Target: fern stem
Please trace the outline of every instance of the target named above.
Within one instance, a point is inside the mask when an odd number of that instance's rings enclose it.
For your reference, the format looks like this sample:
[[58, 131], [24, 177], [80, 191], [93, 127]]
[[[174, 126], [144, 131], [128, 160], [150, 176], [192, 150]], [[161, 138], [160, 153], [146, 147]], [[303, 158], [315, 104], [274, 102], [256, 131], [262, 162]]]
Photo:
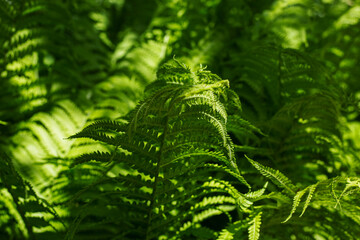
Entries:
[[155, 172], [155, 176], [154, 183], [153, 191], [151, 195], [151, 198], [149, 207], [148, 218], [146, 234], [146, 240], [150, 240], [150, 227], [152, 219], [153, 213], [153, 207], [155, 203], [156, 194], [157, 190], [157, 185], [159, 177], [160, 169], [162, 160], [163, 160], [163, 152], [166, 137], [168, 129], [168, 126], [169, 116], [166, 116], [166, 121], [165, 123], [163, 135], [161, 139], [160, 147], [159, 151], [159, 155]]

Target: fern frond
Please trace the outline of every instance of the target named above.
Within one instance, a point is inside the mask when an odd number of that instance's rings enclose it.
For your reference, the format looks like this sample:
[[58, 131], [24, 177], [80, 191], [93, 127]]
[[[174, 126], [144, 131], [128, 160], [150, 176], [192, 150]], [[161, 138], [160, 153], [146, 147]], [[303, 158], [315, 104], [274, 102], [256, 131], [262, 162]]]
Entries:
[[[207, 71], [192, 72], [186, 67], [179, 63], [174, 67], [166, 64], [158, 74], [158, 80], [147, 88], [148, 95], [135, 109], [126, 116], [127, 121], [96, 121], [69, 139], [90, 138], [112, 146], [108, 152], [101, 151], [85, 154], [76, 158], [73, 164], [75, 174], [79, 170], [96, 162], [106, 163], [108, 167], [104, 166], [104, 172], [91, 184], [83, 189], [71, 199], [71, 203], [92, 201], [84, 209], [88, 208], [78, 228], [70, 231], [79, 231], [86, 226], [89, 218], [93, 216], [100, 220], [104, 217], [90, 209], [105, 201], [115, 208], [116, 204], [110, 203], [111, 199], [117, 203], [119, 209], [128, 208], [128, 216], [121, 219], [125, 227], [125, 221], [134, 227], [138, 217], [146, 221], [141, 230], [130, 230], [141, 232], [143, 239], [151, 239], [163, 232], [172, 237], [178, 230], [183, 234], [190, 234], [192, 228], [187, 222], [194, 226], [210, 217], [225, 214], [231, 219], [229, 212], [238, 207], [246, 211], [252, 203], [227, 181], [214, 180], [206, 181], [214, 170], [223, 171], [231, 175], [240, 182], [250, 186], [240, 174], [236, 164], [233, 146], [226, 129], [227, 113], [224, 103], [229, 82], [223, 80]], [[187, 209], [188, 213], [180, 215], [178, 209]], [[116, 184], [118, 191], [110, 187], [112, 182]], [[131, 236], [131, 232], [122, 236]], [[98, 197], [93, 196], [98, 191]], [[103, 196], [110, 198], [106, 201]], [[138, 189], [135, 193], [132, 188]]]
[[242, 194], [230, 184], [228, 182], [221, 180], [213, 179], [213, 180], [206, 182], [203, 185], [203, 187], [209, 187], [214, 189], [218, 189], [218, 191], [222, 191], [227, 193], [231, 195], [237, 201], [237, 205], [241, 207], [243, 211], [247, 212], [248, 207], [250, 207], [253, 203], [250, 201]]
[[50, 171], [44, 168], [38, 168], [38, 172], [27, 172], [26, 168], [21, 166], [26, 166], [30, 163], [44, 163], [38, 160], [40, 155], [43, 159], [50, 158], [59, 158], [65, 156], [69, 150], [72, 142], [64, 140], [68, 135], [82, 127], [85, 123], [86, 118], [85, 113], [78, 108], [72, 101], [60, 101], [57, 105], [52, 108], [49, 113], [42, 112], [35, 115], [25, 123], [19, 124], [16, 129], [17, 133], [10, 139], [11, 147], [9, 148], [16, 162], [20, 167], [21, 172], [35, 183], [41, 182], [48, 177], [54, 176], [56, 171]]
[[[344, 146], [341, 139], [340, 126], [341, 125], [339, 107], [334, 94], [329, 92], [323, 92], [294, 99], [294, 100], [282, 107], [269, 123], [269, 136], [266, 140], [265, 146], [269, 146], [274, 151], [270, 154], [271, 158], [276, 157], [278, 164], [284, 167], [279, 169], [281, 171], [289, 171], [289, 177], [308, 176], [314, 176], [318, 174], [324, 174], [331, 177], [335, 174], [328, 172], [327, 167], [320, 167], [320, 165], [326, 166], [330, 166], [335, 169], [337, 164], [344, 164], [342, 158], [333, 152], [342, 152]], [[318, 167], [312, 170], [311, 165], [318, 161]], [[303, 179], [308, 186], [311, 182], [307, 182]], [[301, 163], [301, 167], [296, 163]], [[291, 161], [291, 164], [285, 164]]]
[[317, 186], [317, 184], [315, 184], [309, 187], [309, 192], [304, 206], [301, 215], [300, 213], [300, 217], [304, 214], [311, 201], [312, 198]]
[[269, 167], [264, 166], [257, 162], [245, 156], [250, 163], [263, 175], [268, 178], [276, 185], [281, 188], [284, 188], [288, 194], [293, 195], [295, 195], [295, 192], [296, 188], [288, 178], [279, 171], [273, 169]]
[[239, 238], [242, 236], [243, 236], [243, 232], [248, 226], [248, 222], [247, 222], [243, 220], [239, 220], [231, 224], [226, 228], [221, 231], [217, 239], [218, 240], [231, 240]]
[[297, 192], [295, 196], [294, 196], [292, 209], [291, 210], [290, 214], [283, 222], [283, 223], [287, 222], [292, 216], [294, 212], [295, 214], [296, 209], [300, 203], [302, 196], [306, 193], [307, 189], [304, 189], [304, 190]]
[[256, 201], [257, 199], [261, 199], [268, 185], [268, 182], [266, 182], [263, 188], [260, 189], [256, 191], [247, 193], [246, 195], [245, 193], [246, 198], [247, 198], [253, 201]]
[[[238, 173], [236, 173], [226, 167], [221, 165], [208, 163], [209, 164], [204, 164], [204, 167], [214, 168], [217, 169], [222, 170], [234, 177], [240, 182], [247, 186], [250, 190], [251, 188], [251, 187], [247, 182], [243, 176], [242, 176]], [[264, 188], [266, 188], [265, 186]]]
[[250, 240], [258, 240], [260, 236], [261, 217], [262, 213], [261, 210], [260, 212], [256, 213], [255, 215], [249, 223], [250, 225], [248, 229], [249, 239]]
[[[1, 186], [2, 187], [1, 191], [6, 190], [13, 200], [13, 205], [8, 211], [15, 211], [19, 218], [15, 220], [20, 220], [18, 226], [24, 225], [24, 229], [21, 229], [23, 235], [22, 237], [35, 239], [38, 234], [35, 231], [41, 232], [43, 238], [49, 237], [53, 235], [54, 231], [57, 232], [66, 226], [58, 226], [59, 229], [55, 228], [56, 222], [63, 224], [54, 209], [49, 206], [46, 201], [38, 197], [34, 191], [30, 183], [24, 180], [15, 169], [11, 160], [6, 155], [2, 153], [0, 162], [1, 166], [0, 174]], [[16, 237], [16, 227], [13, 225], [13, 233]], [[1, 201], [6, 200], [1, 197]]]
[[[293, 202], [293, 206], [291, 210], [290, 215], [282, 222], [287, 222], [292, 216], [295, 212], [298, 206], [300, 205], [302, 196], [308, 191], [308, 195], [304, 203], [303, 209], [299, 217], [303, 216], [311, 201], [316, 205], [325, 206], [330, 207], [330, 206], [334, 207], [335, 202], [335, 208], [339, 204], [342, 197], [345, 193], [349, 194], [350, 198], [343, 202], [348, 207], [354, 207], [354, 203], [352, 199], [356, 197], [360, 190], [357, 179], [353, 179], [341, 177], [336, 177], [338, 178], [330, 179], [325, 181], [321, 181], [315, 184], [311, 185], [304, 189], [298, 192], [294, 197]], [[339, 188], [338, 183], [344, 184], [345, 186], [343, 189]], [[344, 213], [350, 217], [354, 216], [350, 212]], [[353, 191], [349, 191], [349, 188], [354, 188]]]

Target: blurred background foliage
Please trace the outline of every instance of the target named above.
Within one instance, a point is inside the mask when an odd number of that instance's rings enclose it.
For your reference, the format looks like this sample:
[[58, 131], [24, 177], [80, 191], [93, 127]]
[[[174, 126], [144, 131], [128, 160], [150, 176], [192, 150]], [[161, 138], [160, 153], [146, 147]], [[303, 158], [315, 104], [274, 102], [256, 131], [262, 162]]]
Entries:
[[[228, 129], [235, 144], [239, 167], [249, 183], [256, 188], [261, 188], [265, 182], [244, 158], [244, 153], [261, 163], [283, 172], [300, 188], [338, 176], [359, 177], [360, 125], [360, 0], [350, 0], [134, 0], [0, 0], [0, 151], [13, 162], [14, 166], [29, 183], [37, 194], [52, 203], [58, 204], [66, 199], [62, 187], [73, 172], [68, 170], [72, 159], [93, 150], [111, 151], [111, 147], [94, 141], [67, 138], [97, 120], [118, 119], [132, 110], [143, 97], [143, 91], [147, 85], [155, 80], [158, 67], [174, 57], [194, 69], [205, 66], [214, 73], [230, 81], [230, 85], [240, 98], [242, 108], [241, 117], [260, 130], [256, 132], [239, 130], [237, 119], [229, 117]], [[284, 239], [326, 239], [326, 225], [315, 238], [311, 228], [320, 227], [316, 224], [304, 226], [281, 225], [278, 219], [271, 220], [271, 214], [263, 217], [264, 239], [280, 239], [276, 232], [281, 229]], [[89, 184], [84, 177], [77, 185], [78, 190]], [[360, 224], [359, 214], [352, 219], [356, 224]], [[320, 218], [314, 211], [312, 221]]]

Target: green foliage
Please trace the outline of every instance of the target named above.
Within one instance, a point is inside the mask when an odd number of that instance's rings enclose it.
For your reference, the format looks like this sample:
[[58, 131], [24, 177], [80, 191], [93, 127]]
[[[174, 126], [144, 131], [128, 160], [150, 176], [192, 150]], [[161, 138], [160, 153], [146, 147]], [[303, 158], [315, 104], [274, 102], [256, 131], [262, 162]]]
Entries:
[[0, 239], [219, 239], [267, 239], [357, 239], [360, 234], [360, 178], [360, 123], [359, 46], [360, 2], [355, 0], [291, 0], [287, 1], [203, 0], [104, 0], [100, 1], [32, 0], [0, 0]]
[[[236, 166], [232, 145], [226, 131], [227, 113], [221, 100], [227, 99], [226, 89], [229, 83], [202, 69], [193, 74], [187, 67], [176, 62], [177, 66], [166, 65], [159, 70], [157, 80], [147, 88], [145, 99], [124, 119], [125, 123], [104, 121], [98, 121], [70, 138], [90, 138], [114, 146], [113, 152], [94, 152], [80, 156], [74, 163], [83, 165], [92, 161], [105, 162], [108, 166], [99, 180], [70, 200], [74, 203], [79, 201], [88, 203], [72, 225], [77, 227], [71, 230], [68, 239], [72, 239], [75, 231], [83, 232], [87, 228], [84, 222], [91, 216], [90, 224], [94, 225], [94, 217], [99, 218], [97, 228], [109, 228], [109, 222], [115, 223], [111, 231], [114, 236], [120, 236], [124, 239], [153, 239], [166, 233], [169, 237], [181, 234], [203, 219], [234, 209], [235, 199], [240, 197], [238, 204], [245, 209], [251, 203], [226, 181], [211, 180], [210, 171], [225, 170], [246, 183]], [[107, 217], [93, 211], [97, 209], [94, 197], [101, 201], [106, 200], [95, 196], [107, 196], [106, 206], [113, 202], [113, 209], [127, 209], [121, 221], [116, 214]], [[211, 196], [216, 191], [220, 192], [215, 196]], [[99, 227], [102, 222], [107, 225]], [[115, 183], [111, 188], [109, 183]], [[232, 198], [222, 194], [229, 194]], [[140, 227], [138, 222], [143, 222]]]
[[249, 223], [250, 225], [249, 230], [248, 228], [249, 234], [249, 239], [254, 240], [255, 240], [259, 239], [260, 235], [261, 217], [262, 212], [258, 212], [252, 219]]
[[1, 235], [3, 238], [30, 239], [47, 239], [52, 238], [57, 239], [61, 239], [61, 234], [56, 234], [59, 230], [64, 228], [64, 226], [58, 225], [62, 223], [54, 209], [49, 206], [46, 201], [38, 197], [34, 191], [30, 183], [24, 180], [15, 169], [11, 160], [6, 155], [2, 154], [1, 159], [1, 170], [0, 174], [1, 197], [0, 199], [2, 216], [1, 227]]
[[254, 161], [247, 157], [246, 157], [249, 162], [263, 175], [268, 178], [275, 184], [279, 187], [282, 188], [284, 188], [287, 193], [287, 194], [292, 195], [294, 194], [295, 187], [287, 177], [277, 170], [271, 169], [273, 168], [266, 167]]

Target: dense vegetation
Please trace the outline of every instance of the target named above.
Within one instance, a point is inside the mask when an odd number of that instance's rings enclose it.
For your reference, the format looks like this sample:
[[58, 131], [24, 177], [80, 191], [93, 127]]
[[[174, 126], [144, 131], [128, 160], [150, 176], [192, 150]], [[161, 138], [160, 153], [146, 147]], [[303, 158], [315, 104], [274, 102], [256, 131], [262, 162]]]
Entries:
[[237, 239], [264, 240], [299, 239], [333, 240], [360, 239], [360, 1], [356, 0], [112, 0], [0, 0], [0, 239], [147, 239], [210, 239], [224, 240]]

